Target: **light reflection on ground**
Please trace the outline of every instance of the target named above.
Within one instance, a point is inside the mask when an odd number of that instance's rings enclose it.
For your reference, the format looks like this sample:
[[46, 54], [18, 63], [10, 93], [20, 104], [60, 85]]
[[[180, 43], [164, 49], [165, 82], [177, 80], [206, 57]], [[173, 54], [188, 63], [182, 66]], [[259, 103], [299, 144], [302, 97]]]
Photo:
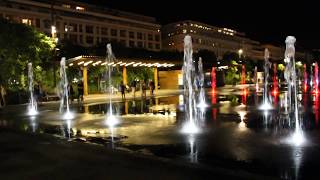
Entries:
[[[242, 90], [236, 91], [229, 90], [219, 94], [209, 94], [207, 104], [212, 101], [212, 106], [207, 107], [201, 127], [204, 133], [197, 135], [180, 134], [180, 131], [184, 124], [183, 101], [183, 96], [175, 96], [163, 98], [139, 99], [114, 104], [115, 118], [119, 120], [119, 124], [110, 128], [106, 122], [106, 114], [107, 104], [89, 104], [79, 108], [76, 103], [71, 107], [74, 114], [73, 120], [66, 122], [61, 120], [62, 115], [57, 112], [57, 105], [49, 104], [39, 107], [39, 114], [31, 119], [22, 112], [16, 112], [18, 108], [9, 108], [1, 112], [0, 127], [9, 127], [20, 128], [32, 132], [42, 132], [62, 135], [68, 138], [82, 138], [88, 141], [92, 138], [96, 138], [94, 142], [107, 142], [110, 137], [112, 138], [112, 146], [126, 147], [133, 150], [146, 151], [156, 155], [179, 159], [183, 157], [189, 158], [191, 162], [211, 163], [235, 161], [237, 163], [246, 163], [243, 169], [250, 170], [253, 166], [254, 171], [263, 172], [272, 169], [276, 176], [296, 177], [305, 171], [301, 166], [301, 162], [306, 163], [310, 155], [308, 151], [314, 151], [320, 155], [320, 150], [314, 150], [313, 145], [297, 147], [281, 141], [292, 135], [294, 125], [290, 121], [290, 114], [283, 110], [289, 107], [282, 106], [285, 95], [279, 94], [279, 107], [269, 111], [262, 111], [257, 109], [257, 104], [261, 104], [262, 97], [254, 94], [252, 90], [244, 94]], [[318, 116], [316, 112], [319, 108], [318, 97], [310, 97], [306, 102], [305, 106], [313, 108], [305, 108], [301, 119], [305, 137], [314, 145], [320, 144], [317, 120]], [[311, 153], [314, 159], [319, 158], [315, 153]]]

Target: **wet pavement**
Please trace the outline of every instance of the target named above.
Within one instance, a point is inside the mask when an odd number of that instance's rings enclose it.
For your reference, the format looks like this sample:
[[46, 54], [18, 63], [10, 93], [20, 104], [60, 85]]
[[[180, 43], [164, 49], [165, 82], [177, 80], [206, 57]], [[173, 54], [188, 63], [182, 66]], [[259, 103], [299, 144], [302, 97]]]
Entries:
[[73, 120], [62, 120], [62, 116], [58, 111], [58, 103], [43, 104], [39, 109], [39, 114], [33, 118], [26, 115], [26, 106], [22, 105], [16, 106], [10, 106], [0, 111], [0, 128], [9, 128], [37, 134], [44, 133], [66, 138], [71, 141], [89, 142], [104, 145], [108, 148], [117, 149], [124, 149], [145, 154], [158, 156], [184, 162], [190, 162], [207, 166], [217, 166], [230, 169], [239, 169], [249, 172], [285, 179], [317, 179], [317, 171], [314, 169], [320, 166], [320, 160], [319, 101], [319, 96], [310, 94], [299, 94], [300, 103], [299, 112], [306, 143], [298, 146], [287, 141], [292, 135], [295, 127], [290, 114], [285, 112], [284, 101], [284, 92], [276, 95], [270, 95], [275, 109], [270, 111], [262, 111], [257, 108], [262, 102], [262, 94], [248, 89], [233, 89], [215, 94], [207, 92], [207, 108], [203, 111], [204, 117], [198, 121], [202, 131], [198, 134], [184, 134], [180, 132], [185, 121], [184, 112], [184, 100], [182, 95], [176, 95], [167, 97], [140, 99], [116, 102], [113, 105], [113, 112], [120, 123], [111, 129], [106, 123], [106, 115], [109, 104], [94, 103], [81, 105], [74, 103], [70, 110], [76, 114]]

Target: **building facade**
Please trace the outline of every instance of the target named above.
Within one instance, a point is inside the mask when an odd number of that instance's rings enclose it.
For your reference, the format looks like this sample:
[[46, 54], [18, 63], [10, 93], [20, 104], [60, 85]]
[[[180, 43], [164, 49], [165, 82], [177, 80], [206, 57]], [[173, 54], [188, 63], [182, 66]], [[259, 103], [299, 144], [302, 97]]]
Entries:
[[48, 0], [8, 0], [4, 1], [0, 1], [0, 16], [9, 20], [30, 25], [50, 36], [54, 36], [59, 40], [64, 39], [68, 39], [74, 43], [84, 46], [93, 46], [100, 43], [113, 42], [117, 42], [127, 47], [134, 47], [157, 51], [161, 50], [161, 34], [160, 30], [161, 26], [157, 23], [155, 18], [106, 8], [73, 1], [61, 0], [50, 1]]
[[[162, 26], [161, 33], [162, 31], [162, 45], [163, 49], [183, 52], [183, 41], [184, 37], [188, 34], [192, 36], [193, 40], [193, 48], [195, 52], [204, 49], [214, 52], [218, 58], [218, 59], [222, 59], [223, 55], [228, 52], [238, 53], [240, 57], [246, 57], [251, 59], [262, 60], [264, 59], [264, 49], [267, 48], [269, 49], [270, 55], [271, 60], [276, 61], [283, 61], [284, 58], [285, 46], [278, 46], [267, 44], [261, 44], [260, 42], [252, 40], [246, 37], [244, 33], [240, 32], [227, 28], [222, 28], [194, 21], [187, 20], [183, 21], [177, 22]], [[296, 58], [299, 60], [305, 59], [308, 53], [298, 50], [296, 52]]]
[[226, 52], [232, 52], [237, 53], [241, 56], [253, 58], [261, 58], [262, 49], [259, 42], [246, 38], [244, 33], [238, 32], [234, 30], [226, 28], [221, 28], [194, 21], [187, 20], [169, 24], [162, 27], [162, 45], [163, 49], [168, 50], [172, 50], [183, 51], [183, 40], [184, 36], [188, 34], [192, 36], [193, 40], [193, 46], [195, 53], [199, 50], [204, 49], [215, 52], [215, 53], [220, 60]]

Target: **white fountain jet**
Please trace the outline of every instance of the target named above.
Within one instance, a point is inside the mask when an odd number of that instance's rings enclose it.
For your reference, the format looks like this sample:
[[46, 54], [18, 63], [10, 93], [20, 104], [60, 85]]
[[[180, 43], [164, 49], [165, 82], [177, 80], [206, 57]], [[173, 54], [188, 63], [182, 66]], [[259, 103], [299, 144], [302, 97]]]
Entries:
[[63, 119], [68, 120], [73, 119], [74, 116], [73, 113], [70, 112], [69, 105], [69, 101], [68, 86], [68, 82], [66, 70], [66, 58], [64, 57], [62, 57], [60, 63], [60, 80], [59, 84], [60, 96], [60, 107], [59, 109], [60, 113], [63, 113], [64, 109], [64, 105], [66, 104], [66, 111], [64, 112]]
[[286, 45], [285, 56], [285, 60], [287, 63], [285, 71], [285, 79], [287, 80], [288, 84], [288, 91], [289, 103], [293, 105], [294, 116], [295, 120], [295, 130], [293, 134], [289, 140], [294, 145], [298, 146], [302, 145], [305, 141], [301, 127], [299, 119], [298, 104], [297, 94], [297, 90], [296, 79], [297, 79], [295, 65], [295, 49], [294, 45], [296, 41], [296, 38], [292, 36], [288, 36], [285, 41]]
[[271, 65], [271, 62], [270, 64], [269, 59], [270, 55], [268, 50], [266, 47], [264, 54], [265, 63], [264, 66], [264, 88], [263, 99], [263, 103], [260, 107], [259, 109], [264, 110], [269, 110], [273, 109], [273, 108], [269, 101], [268, 94], [268, 85], [269, 73], [269, 69]]
[[199, 98], [197, 106], [199, 109], [200, 107], [203, 112], [204, 110], [207, 106], [205, 98], [204, 80], [203, 66], [202, 59], [203, 58], [199, 57], [198, 66], [198, 79], [200, 87], [199, 97], [197, 98]]
[[28, 106], [28, 110], [27, 114], [30, 116], [34, 116], [38, 114], [37, 107], [37, 103], [34, 97], [34, 93], [33, 80], [33, 72], [32, 63], [30, 63], [32, 62], [28, 63], [28, 83], [29, 87], [28, 88], [30, 95], [29, 103]]
[[196, 106], [196, 95], [194, 90], [196, 87], [194, 81], [195, 83], [195, 68], [193, 62], [193, 58], [192, 39], [190, 35], [186, 35], [184, 39], [184, 61], [182, 69], [184, 84], [184, 90], [185, 108], [186, 122], [182, 128], [182, 132], [185, 133], [194, 134], [200, 132], [200, 130], [198, 126]]
[[110, 63], [115, 62], [116, 59], [113, 53], [112, 48], [110, 42], [106, 47], [106, 54], [107, 54], [105, 62], [106, 62], [106, 66], [107, 74], [106, 73], [108, 83], [109, 95], [109, 108], [106, 119], [106, 123], [109, 127], [113, 127], [119, 124], [119, 120], [113, 115], [112, 102], [112, 96], [113, 92], [112, 83], [112, 74], [113, 66], [110, 66]]

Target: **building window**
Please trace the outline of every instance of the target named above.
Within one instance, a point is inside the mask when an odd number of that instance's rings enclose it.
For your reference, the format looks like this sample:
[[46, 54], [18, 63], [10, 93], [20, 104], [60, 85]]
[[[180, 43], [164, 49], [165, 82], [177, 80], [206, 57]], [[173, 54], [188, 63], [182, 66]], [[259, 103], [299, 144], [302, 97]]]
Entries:
[[44, 27], [44, 28], [49, 29], [51, 28], [50, 21], [50, 20], [45, 19], [44, 21], [43, 19]]
[[102, 37], [101, 40], [102, 43], [104, 43], [108, 42], [108, 38]]
[[134, 41], [129, 41], [129, 47], [135, 47], [135, 45]]
[[70, 41], [73, 43], [77, 43], [77, 35], [71, 34], [70, 37]]
[[100, 38], [98, 37], [96, 37], [96, 44], [100, 43]]
[[79, 24], [79, 32], [83, 32], [82, 28], [82, 24]]
[[155, 35], [155, 41], [159, 42], [160, 40], [160, 35]]
[[60, 21], [57, 21], [56, 24], [56, 29], [60, 29]]
[[139, 48], [143, 48], [143, 42], [139, 41], [137, 43], [137, 47]]
[[101, 28], [97, 27], [96, 28], [96, 34], [99, 34], [99, 29]]
[[85, 10], [85, 8], [80, 6], [76, 6], [76, 10], [83, 11]]
[[126, 40], [120, 40], [120, 42], [119, 42], [122, 46], [126, 46]]
[[92, 34], [93, 32], [93, 26], [88, 26], [87, 24], [86, 29], [86, 33], [88, 33]]
[[142, 40], [142, 33], [138, 32], [137, 35], [137, 39]]
[[69, 30], [73, 32], [77, 32], [78, 30], [78, 29], [77, 26], [78, 28], [77, 24], [73, 23], [70, 23]]
[[153, 41], [153, 35], [152, 34], [148, 34], [148, 39], [149, 41]]
[[28, 25], [32, 25], [32, 20], [27, 18], [23, 18], [22, 21], [22, 23]]
[[93, 44], [93, 37], [91, 36], [86, 36], [86, 43], [89, 44]]
[[129, 34], [129, 38], [134, 39], [135, 35], [134, 37], [134, 32], [131, 32], [130, 30]]
[[80, 44], [83, 44], [83, 36], [81, 35], [80, 34], [79, 39]]
[[149, 49], [153, 49], [153, 44], [152, 43], [148, 43], [148, 47]]
[[103, 28], [102, 26], [101, 30], [101, 34], [104, 35], [108, 35], [108, 28]]
[[111, 29], [111, 36], [117, 36], [117, 30], [115, 29]]
[[40, 19], [36, 18], [36, 27], [39, 28], [40, 28]]
[[63, 4], [62, 7], [70, 9], [71, 7], [71, 6], [67, 4]]
[[160, 49], [160, 44], [156, 44], [156, 49], [160, 50], [158, 49]]
[[126, 37], [126, 30], [120, 30], [120, 37]]
[[183, 29], [183, 34], [186, 34], [187, 32], [187, 30], [185, 29]]

